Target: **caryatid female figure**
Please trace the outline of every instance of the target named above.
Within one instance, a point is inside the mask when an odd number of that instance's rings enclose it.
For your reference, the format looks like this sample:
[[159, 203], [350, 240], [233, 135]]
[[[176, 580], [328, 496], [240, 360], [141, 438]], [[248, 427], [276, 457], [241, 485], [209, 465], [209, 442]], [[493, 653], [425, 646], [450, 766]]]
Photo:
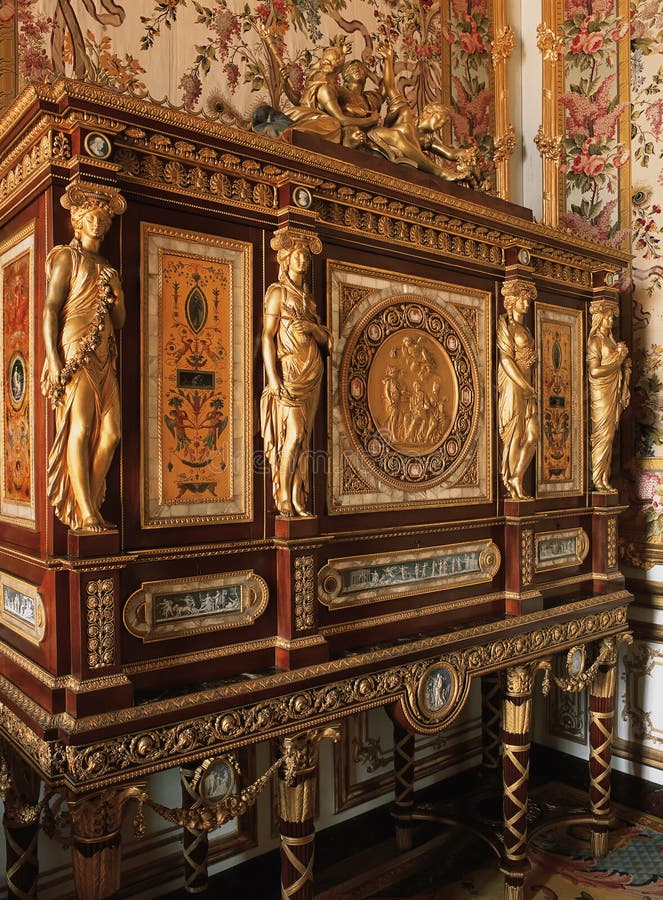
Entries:
[[631, 369], [631, 363], [626, 345], [616, 341], [612, 333], [614, 317], [620, 314], [618, 304], [612, 300], [603, 299], [591, 302], [590, 311], [592, 319], [587, 348], [587, 365], [590, 390], [592, 431], [591, 435], [592, 477], [596, 491], [616, 493], [609, 481], [614, 439], [620, 416], [630, 400], [629, 384]]
[[107, 473], [120, 437], [120, 400], [116, 372], [117, 349], [114, 331], [123, 327], [126, 315], [123, 292], [118, 273], [99, 252], [114, 215], [124, 213], [126, 201], [114, 190], [84, 189], [79, 185], [69, 187], [61, 202], [70, 211], [74, 237], [68, 245], [56, 245], [48, 255], [46, 263], [47, 288], [43, 316], [43, 328], [46, 358], [42, 378], [42, 391], [50, 400], [55, 411], [56, 431], [48, 462], [47, 493], [59, 519], [71, 529], [80, 532], [100, 532], [116, 527], [102, 518], [101, 507], [105, 494]]
[[537, 358], [532, 334], [523, 322], [531, 300], [536, 297], [536, 289], [533, 283], [518, 278], [504, 283], [502, 290], [506, 312], [499, 317], [497, 328], [497, 343], [499, 351], [498, 384], [499, 400], [498, 404], [499, 432], [503, 447], [502, 451], [501, 472], [503, 483], [513, 499], [527, 499], [523, 484], [523, 477], [532, 459], [539, 440], [539, 428], [534, 371]]
[[266, 455], [271, 467], [274, 498], [279, 514], [286, 517], [311, 515], [308, 509], [310, 448], [313, 425], [319, 401], [324, 365], [321, 347], [332, 350], [332, 335], [320, 322], [307, 282], [312, 252], [321, 252], [321, 243], [317, 237], [282, 232], [276, 234], [270, 245], [276, 250], [279, 267], [278, 281], [268, 287], [265, 295], [262, 337], [262, 351], [267, 383], [261, 399], [261, 423]]

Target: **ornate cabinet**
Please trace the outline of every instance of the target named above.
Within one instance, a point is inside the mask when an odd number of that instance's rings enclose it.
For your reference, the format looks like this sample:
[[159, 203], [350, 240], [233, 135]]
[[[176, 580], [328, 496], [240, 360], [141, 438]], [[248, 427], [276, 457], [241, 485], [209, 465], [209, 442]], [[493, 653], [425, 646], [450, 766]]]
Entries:
[[[310, 896], [314, 769], [318, 743], [347, 715], [381, 705], [390, 707], [398, 735], [442, 730], [462, 709], [472, 678], [507, 670], [503, 720], [506, 896], [521, 897], [525, 861], [528, 738], [533, 677], [559, 653], [568, 656], [567, 690], [591, 685], [594, 841], [599, 849], [606, 835], [610, 735], [616, 646], [627, 634], [627, 594], [617, 562], [618, 494], [592, 488], [593, 437], [612, 447], [600, 423], [605, 410], [585, 379], [590, 313], [617, 308], [616, 276], [627, 256], [538, 225], [526, 209], [297, 131], [276, 140], [65, 81], [20, 95], [0, 127], [0, 285], [3, 317], [0, 512], [0, 702], [8, 833], [18, 834], [42, 812], [18, 776], [28, 773], [69, 797], [77, 889], [82, 897], [107, 897], [116, 889], [119, 818], [133, 796], [202, 831], [247, 808], [261, 784], [236, 792], [232, 750], [266, 738], [278, 738], [284, 884], [289, 896]], [[123, 291], [126, 317], [100, 338], [116, 348], [121, 428], [116, 436], [99, 399], [79, 413], [81, 422], [99, 415], [118, 446], [92, 491], [92, 530], [62, 516], [53, 466], [76, 463], [58, 444], [63, 426], [39, 384], [52, 336], [48, 308], [65, 317], [54, 283], [59, 265], [77, 266], [75, 247], [58, 260], [52, 248], [70, 246], [78, 208], [102, 217], [90, 252], [107, 281], [98, 301], [112, 306]], [[147, 774], [179, 765], [195, 773], [195, 809], [166, 810], [144, 792]], [[82, 372], [98, 349], [97, 339], [76, 364]], [[25, 859], [11, 877], [31, 881]], [[397, 805], [405, 829], [407, 786]]]

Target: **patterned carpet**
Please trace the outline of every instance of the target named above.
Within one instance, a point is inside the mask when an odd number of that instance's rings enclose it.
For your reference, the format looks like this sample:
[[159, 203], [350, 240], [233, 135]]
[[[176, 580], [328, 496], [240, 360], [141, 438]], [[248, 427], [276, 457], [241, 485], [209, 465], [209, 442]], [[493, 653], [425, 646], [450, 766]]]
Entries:
[[[663, 820], [614, 804], [616, 823], [610, 834], [609, 853], [603, 859], [595, 860], [591, 855], [589, 831], [586, 826], [562, 826], [539, 834], [527, 852], [532, 866], [526, 882], [526, 900], [614, 900], [663, 898]], [[407, 853], [394, 857], [335, 888], [318, 895], [317, 900], [449, 900], [502, 900], [503, 880], [493, 853], [486, 845], [477, 842], [460, 829], [439, 836]], [[535, 798], [539, 805], [575, 807], [585, 801], [582, 794], [570, 788], [552, 784], [545, 787]]]

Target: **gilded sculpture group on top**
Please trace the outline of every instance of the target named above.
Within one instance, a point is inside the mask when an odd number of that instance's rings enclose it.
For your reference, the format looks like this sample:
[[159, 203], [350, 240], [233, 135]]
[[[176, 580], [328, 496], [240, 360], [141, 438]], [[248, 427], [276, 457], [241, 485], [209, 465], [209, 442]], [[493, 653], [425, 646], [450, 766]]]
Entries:
[[[438, 132], [449, 122], [449, 109], [443, 103], [428, 103], [419, 115], [409, 104], [397, 83], [393, 48], [387, 44], [379, 46], [378, 55], [382, 62], [381, 78], [358, 59], [346, 60], [351, 48], [341, 41], [329, 45], [309, 68], [302, 90], [291, 79], [288, 66], [283, 63], [277, 41], [269, 29], [264, 28], [261, 35], [280, 73], [284, 92], [292, 107], [284, 111], [261, 105], [253, 115], [253, 128], [274, 137], [290, 128], [312, 133], [350, 148], [373, 151], [394, 162], [414, 167], [447, 181], [459, 182], [474, 189], [486, 190], [490, 187], [489, 164], [473, 145], [458, 149], [452, 147], [441, 139]], [[369, 77], [378, 89], [366, 88]], [[386, 110], [381, 117], [381, 109], [386, 103]]]

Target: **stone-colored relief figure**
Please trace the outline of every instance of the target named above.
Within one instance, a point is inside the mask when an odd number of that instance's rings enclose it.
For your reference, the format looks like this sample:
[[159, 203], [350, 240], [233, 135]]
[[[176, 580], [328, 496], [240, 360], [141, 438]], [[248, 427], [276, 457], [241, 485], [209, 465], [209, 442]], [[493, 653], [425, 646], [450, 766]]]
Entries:
[[341, 105], [339, 78], [344, 68], [349, 47], [341, 43], [332, 44], [323, 50], [320, 58], [311, 64], [308, 70], [303, 91], [299, 91], [291, 79], [288, 67], [283, 64], [274, 36], [267, 28], [262, 33], [266, 45], [281, 74], [284, 92], [294, 108], [287, 110], [287, 115], [297, 129], [318, 134], [331, 141], [340, 142], [344, 128], [348, 130], [348, 135], [355, 134], [355, 129], [368, 129], [378, 122], [378, 111], [368, 107], [353, 114]]
[[499, 351], [498, 384], [499, 399], [498, 408], [500, 437], [503, 445], [501, 467], [502, 480], [511, 497], [515, 499], [527, 499], [523, 486], [523, 477], [533, 457], [539, 437], [536, 391], [533, 381], [533, 370], [536, 363], [536, 355], [533, 336], [523, 321], [531, 300], [536, 297], [536, 287], [531, 283], [519, 279], [503, 284], [502, 291], [506, 313], [499, 317], [497, 328], [497, 343]]
[[332, 337], [328, 329], [321, 325], [306, 281], [312, 253], [320, 253], [320, 239], [284, 232], [276, 234], [270, 245], [276, 250], [280, 269], [278, 281], [268, 287], [265, 295], [262, 337], [262, 353], [268, 382], [261, 399], [261, 425], [266, 455], [271, 467], [274, 499], [281, 516], [306, 516], [309, 490], [309, 452], [314, 419], [317, 410], [324, 367], [320, 346], [332, 349]]
[[615, 493], [616, 489], [609, 483], [614, 438], [620, 416], [630, 401], [629, 383], [631, 370], [631, 361], [628, 357], [628, 349], [624, 343], [615, 341], [612, 331], [614, 317], [620, 314], [617, 302], [606, 300], [596, 300], [589, 306], [592, 320], [587, 349], [587, 364], [590, 389], [592, 430], [591, 439], [592, 463], [592, 476], [594, 485], [597, 491]]
[[[383, 82], [387, 103], [387, 110], [383, 123], [368, 132], [369, 142], [388, 159], [394, 162], [409, 165], [449, 181], [463, 181], [473, 187], [479, 187], [482, 180], [477, 168], [478, 158], [473, 147], [457, 150], [449, 146], [438, 137], [437, 132], [447, 123], [449, 116], [448, 108], [440, 103], [427, 104], [419, 118], [396, 85], [394, 67], [393, 50], [391, 46], [384, 46], [379, 50], [383, 60]], [[452, 165], [440, 165], [424, 151], [428, 151], [448, 161]]]
[[120, 439], [120, 402], [116, 371], [117, 352], [114, 331], [123, 327], [125, 319], [124, 297], [118, 273], [99, 252], [114, 215], [123, 213], [127, 204], [118, 193], [110, 190], [93, 191], [70, 185], [61, 202], [70, 212], [75, 237], [70, 244], [55, 246], [48, 255], [46, 263], [47, 289], [43, 317], [43, 328], [46, 357], [42, 378], [42, 391], [50, 400], [55, 410], [56, 434], [49, 456], [47, 483], [48, 497], [59, 519], [71, 529], [80, 532], [99, 532], [115, 528], [102, 517], [100, 509], [105, 495], [106, 477], [115, 450]]

